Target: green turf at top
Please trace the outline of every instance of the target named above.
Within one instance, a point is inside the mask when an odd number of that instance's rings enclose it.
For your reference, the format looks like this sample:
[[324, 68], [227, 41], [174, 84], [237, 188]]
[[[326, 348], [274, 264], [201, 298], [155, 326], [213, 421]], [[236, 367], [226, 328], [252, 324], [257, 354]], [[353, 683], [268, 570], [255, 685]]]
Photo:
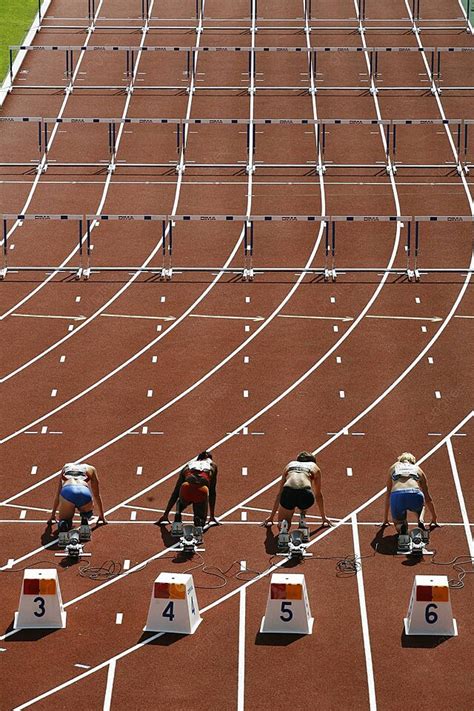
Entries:
[[37, 12], [38, 8], [38, 0], [0, 0], [0, 82], [3, 81], [8, 69], [9, 63], [9, 55], [8, 48], [10, 45], [21, 44], [28, 31]]

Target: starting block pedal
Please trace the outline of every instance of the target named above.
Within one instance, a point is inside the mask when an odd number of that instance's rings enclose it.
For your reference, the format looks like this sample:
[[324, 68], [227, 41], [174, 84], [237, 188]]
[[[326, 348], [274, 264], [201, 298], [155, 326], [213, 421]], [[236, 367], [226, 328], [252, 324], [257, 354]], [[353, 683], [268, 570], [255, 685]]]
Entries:
[[[77, 560], [85, 556], [91, 556], [91, 553], [85, 553], [83, 549], [84, 547], [82, 543], [91, 539], [91, 531], [89, 525], [81, 525], [79, 529], [75, 529], [67, 532], [60, 531], [58, 535], [58, 547], [64, 549], [64, 553], [56, 553], [55, 557], [62, 557], [66, 556], [72, 559]], [[85, 536], [89, 536], [84, 538], [80, 536]]]
[[280, 532], [277, 539], [277, 555], [287, 555], [289, 551], [289, 547], [290, 537], [288, 531], [288, 522], [284, 520], [281, 523]]
[[180, 574], [160, 573], [154, 583], [146, 625], [143, 631], [150, 632], [168, 632], [182, 634], [193, 634], [202, 621], [200, 614], [192, 574]]
[[262, 619], [260, 632], [263, 633], [311, 634], [314, 620], [311, 614], [304, 574], [273, 574], [271, 580], [265, 615]]
[[301, 531], [303, 544], [304, 543], [308, 543], [310, 539], [310, 537], [309, 528], [306, 522], [304, 514], [302, 514], [304, 513], [300, 514], [300, 519], [298, 527], [298, 530]]
[[172, 525], [171, 530], [171, 536], [181, 538], [183, 534], [183, 526], [182, 522], [178, 522], [174, 521]]
[[195, 526], [191, 524], [185, 524], [174, 522], [172, 528], [172, 535], [175, 537], [179, 537], [179, 548], [184, 554], [192, 555], [197, 551], [201, 552], [205, 550], [204, 548], [199, 548], [197, 547], [203, 543], [203, 531], [202, 527]]
[[405, 534], [401, 534], [398, 536], [397, 555], [433, 555], [433, 551], [426, 550], [426, 547], [429, 542], [429, 531], [416, 526], [411, 532]]
[[404, 620], [405, 635], [457, 636], [458, 632], [456, 620], [453, 618], [450, 597], [450, 590], [447, 576], [437, 576], [415, 575], [407, 616]]
[[66, 627], [66, 613], [63, 608], [58, 576], [56, 569], [27, 569], [24, 573], [23, 582], [20, 597], [19, 608], [15, 615], [13, 626], [15, 630], [26, 629], [60, 629]]

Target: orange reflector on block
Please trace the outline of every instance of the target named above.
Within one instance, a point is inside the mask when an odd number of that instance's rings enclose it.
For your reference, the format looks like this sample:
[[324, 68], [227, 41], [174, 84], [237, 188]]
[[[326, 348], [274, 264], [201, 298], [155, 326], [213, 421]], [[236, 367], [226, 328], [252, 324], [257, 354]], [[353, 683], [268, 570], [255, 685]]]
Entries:
[[172, 599], [185, 599], [186, 595], [186, 586], [183, 584], [170, 583], [169, 586], [169, 597]]
[[433, 586], [432, 591], [432, 600], [436, 602], [449, 602], [449, 586]]
[[292, 600], [302, 600], [302, 586], [298, 584], [286, 584], [286, 598]]
[[53, 579], [40, 579], [39, 584], [39, 589], [40, 595], [56, 595], [56, 581]]

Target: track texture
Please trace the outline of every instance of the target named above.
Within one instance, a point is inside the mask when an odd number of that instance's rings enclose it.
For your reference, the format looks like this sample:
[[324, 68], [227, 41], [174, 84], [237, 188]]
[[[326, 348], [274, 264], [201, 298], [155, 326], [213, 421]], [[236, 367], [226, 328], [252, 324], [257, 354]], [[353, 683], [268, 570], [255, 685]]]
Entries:
[[[91, 276], [88, 282], [73, 279], [79, 260], [75, 222], [9, 220], [7, 246], [9, 272], [0, 286], [2, 495], [0, 523], [2, 709], [82, 705], [95, 708], [286, 709], [292, 702], [343, 710], [419, 708], [421, 687], [425, 704], [444, 710], [473, 708], [471, 613], [474, 601], [472, 577], [451, 596], [460, 636], [418, 646], [401, 633], [415, 574], [454, 574], [427, 558], [414, 566], [394, 554], [394, 528], [380, 531], [386, 470], [402, 450], [414, 451], [426, 472], [442, 526], [433, 532], [431, 545], [440, 561], [474, 555], [472, 463], [474, 438], [472, 362], [474, 303], [470, 272], [424, 274], [418, 283], [384, 270], [406, 268], [406, 223], [338, 223], [335, 283], [300, 270], [325, 266], [325, 234], [322, 222], [254, 222], [253, 282], [241, 279], [245, 263], [243, 222], [176, 221], [173, 237], [173, 279], [162, 282], [161, 222], [108, 222], [92, 227]], [[314, 0], [310, 19], [299, 0], [209, 0], [196, 2], [95, 0], [92, 32], [85, 1], [52, 0], [35, 45], [134, 46], [133, 93], [84, 86], [126, 86], [124, 53], [77, 52], [71, 94], [58, 89], [22, 88], [22, 83], [65, 86], [63, 53], [28, 51], [0, 117], [103, 118], [255, 119], [473, 119], [473, 90], [452, 89], [472, 84], [474, 54], [454, 53], [442, 59], [441, 93], [431, 92], [430, 55], [423, 47], [474, 47], [473, 36], [462, 27], [462, 7], [454, 0], [421, 3], [419, 22], [409, 1]], [[473, 216], [472, 178], [456, 171], [456, 129], [447, 124], [399, 126], [396, 171], [386, 172], [387, 139], [383, 125], [326, 125], [325, 173], [316, 126], [252, 125], [187, 124], [184, 154], [176, 154], [176, 127], [117, 123], [115, 171], [108, 171], [107, 124], [55, 123], [49, 129], [48, 171], [0, 166], [0, 212], [8, 214], [210, 215]], [[230, 570], [225, 588], [199, 568], [193, 573], [204, 621], [194, 636], [142, 635], [153, 583], [160, 571], [183, 571], [200, 562], [177, 560], [169, 532], [152, 525], [165, 507], [180, 467], [203, 448], [212, 449], [219, 466], [217, 512], [222, 525], [206, 532], [204, 564]], [[294, 639], [258, 634], [275, 559], [275, 532], [257, 527], [272, 507], [280, 470], [301, 448], [315, 450], [322, 473], [326, 512], [335, 527], [323, 530], [313, 517], [310, 559], [293, 571], [305, 573], [314, 621], [313, 635]], [[88, 549], [92, 566], [111, 560], [130, 569], [106, 582], [94, 582], [54, 557], [56, 542], [46, 522], [63, 462], [84, 460], [97, 467], [109, 525], [96, 529]], [[68, 616], [67, 630], [44, 633], [11, 633], [24, 567], [56, 567]], [[418, 268], [472, 269], [472, 223], [421, 223]], [[327, 53], [308, 71], [307, 53], [255, 53], [255, 72], [249, 72], [249, 53], [197, 52], [193, 73], [186, 71], [186, 53], [144, 53], [143, 46], [186, 47], [420, 47], [420, 51], [379, 55], [376, 94], [366, 52]], [[0, 123], [0, 151], [4, 162], [39, 162], [36, 124]], [[357, 576], [336, 577], [336, 561], [354, 554], [360, 558]], [[16, 271], [15, 267], [40, 265], [71, 270]], [[98, 163], [96, 167], [55, 166], [53, 162]], [[168, 167], [129, 167], [126, 163], [170, 163]], [[235, 577], [243, 560], [252, 574]], [[131, 269], [97, 272], [110, 264]], [[148, 89], [144, 86], [179, 86], [183, 89]], [[470, 142], [464, 160], [473, 163]], [[209, 271], [182, 271], [199, 265]]]

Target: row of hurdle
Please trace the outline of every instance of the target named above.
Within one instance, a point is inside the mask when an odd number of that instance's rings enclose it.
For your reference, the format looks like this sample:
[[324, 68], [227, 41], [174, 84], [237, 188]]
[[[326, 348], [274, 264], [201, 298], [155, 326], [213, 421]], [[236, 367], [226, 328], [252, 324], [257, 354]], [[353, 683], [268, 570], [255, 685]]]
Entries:
[[[163, 572], [158, 575], [153, 584], [147, 618], [144, 631], [152, 633], [194, 634], [202, 621], [193, 577], [190, 573], [177, 574]], [[272, 573], [265, 612], [260, 625], [260, 633], [298, 635], [312, 634], [314, 621], [304, 574]], [[453, 617], [448, 576], [415, 575], [404, 627], [405, 635], [438, 636], [458, 636], [457, 623]], [[67, 615], [62, 602], [57, 569], [27, 569], [24, 573], [18, 610], [15, 614], [13, 627], [14, 631], [29, 629], [65, 629], [67, 622]]]
[[[200, 86], [195, 84], [198, 56], [207, 53], [219, 55], [226, 53], [248, 55], [247, 70], [250, 92], [276, 89], [301, 92], [304, 88], [301, 84], [293, 86], [256, 85], [258, 57], [266, 54], [292, 56], [296, 58], [295, 73], [302, 66], [297, 57], [305, 56], [308, 80], [307, 92], [314, 94], [322, 90], [364, 90], [375, 94], [380, 91], [429, 90], [434, 94], [450, 90], [470, 91], [474, 88], [472, 84], [467, 85], [442, 83], [442, 58], [451, 55], [457, 58], [468, 57], [467, 62], [454, 74], [465, 73], [472, 79], [472, 70], [474, 58], [474, 46], [436, 47], [403, 46], [399, 47], [332, 46], [328, 47], [260, 46], [168, 46], [82, 45], [14, 45], [9, 47], [9, 63], [10, 91], [14, 88], [45, 90], [62, 89], [67, 93], [80, 89], [113, 90], [124, 90], [132, 94], [135, 88], [142, 90], [186, 90], [191, 93], [200, 90], [243, 90], [243, 85]], [[64, 52], [65, 66], [60, 84], [14, 84], [13, 57], [18, 52]], [[137, 54], [151, 54], [157, 57], [172, 53], [185, 54], [183, 73], [189, 83], [187, 89], [183, 84], [173, 85], [160, 85], [136, 84]], [[123, 83], [113, 85], [78, 83], [74, 81], [77, 59], [82, 52], [92, 53], [119, 53], [124, 55]], [[421, 83], [410, 86], [402, 85], [382, 86], [378, 81], [381, 75], [382, 56], [396, 56], [414, 54], [430, 57], [428, 67], [420, 60], [430, 84], [428, 88]], [[368, 59], [368, 76], [370, 85], [332, 86], [322, 82], [316, 86], [314, 80], [318, 72], [320, 81], [330, 72], [330, 66], [321, 67], [321, 56], [338, 57], [342, 54], [355, 55], [366, 55]], [[396, 64], [389, 69], [396, 72]]]
[[[248, 22], [251, 18], [261, 22], [262, 29], [271, 30], [295, 29], [295, 24], [303, 21], [311, 30], [311, 23], [316, 23], [317, 29], [358, 29], [362, 26], [365, 31], [372, 29], [406, 29], [415, 23], [421, 29], [426, 28], [432, 30], [455, 30], [464, 29], [471, 33], [472, 26], [469, 20], [473, 0], [467, 0], [466, 10], [461, 17], [429, 18], [429, 10], [433, 5], [427, 0], [410, 0], [411, 16], [397, 18], [389, 24], [384, 24], [384, 20], [370, 17], [370, 13], [377, 8], [377, 0], [357, 0], [357, 14], [351, 17], [329, 20], [318, 16], [319, 6], [318, 0], [303, 0], [303, 16], [296, 18], [273, 18], [269, 20], [258, 15], [258, 0], [249, 0], [249, 16], [235, 19], [235, 22]], [[44, 19], [49, 20], [45, 28], [104, 30], [115, 29], [137, 29], [146, 30], [169, 29], [170, 24], [157, 24], [160, 18], [152, 18], [150, 14], [151, 7], [150, 0], [131, 0], [128, 12], [129, 18], [106, 18], [102, 20], [98, 14], [98, 0], [82, 0], [81, 10], [85, 15], [75, 18], [75, 22], [84, 21], [79, 24], [50, 24], [50, 19], [42, 14], [42, 0], [38, 0], [38, 12], [39, 30]], [[195, 0], [194, 7], [195, 19], [197, 23], [208, 20], [204, 30], [216, 30], [229, 29], [229, 24], [222, 26], [221, 21], [225, 18], [205, 18], [203, 0]], [[194, 25], [177, 25], [175, 20], [172, 29], [194, 29]], [[231, 29], [246, 29], [240, 25], [231, 25]], [[110, 25], [110, 20], [115, 20], [114, 24]], [[50, 18], [59, 21], [63, 18]], [[283, 25], [285, 21], [292, 24]], [[279, 24], [273, 25], [276, 20]]]
[[[195, 118], [191, 119], [169, 118], [135, 118], [63, 117], [59, 118], [0, 116], [0, 127], [12, 124], [19, 127], [23, 138], [23, 131], [34, 131], [37, 137], [37, 158], [26, 161], [0, 162], [0, 166], [26, 166], [44, 173], [49, 166], [104, 167], [104, 161], [109, 172], [113, 172], [119, 167], [175, 168], [179, 172], [184, 172], [186, 165], [189, 127], [212, 126], [216, 133], [216, 140], [239, 139], [238, 133], [246, 133], [246, 164], [242, 161], [221, 163], [191, 161], [190, 167], [215, 169], [219, 168], [246, 169], [247, 173], [254, 172], [258, 168], [296, 168], [308, 170], [313, 169], [320, 174], [326, 172], [327, 168], [383, 168], [384, 164], [380, 162], [343, 162], [331, 160], [331, 146], [336, 146], [344, 128], [353, 132], [365, 129], [364, 138], [370, 138], [369, 130], [378, 125], [386, 138], [383, 144], [386, 173], [397, 173], [398, 168], [453, 169], [459, 174], [468, 174], [473, 161], [470, 140], [474, 119], [307, 119], [284, 118], [272, 119]], [[119, 132], [128, 126], [136, 129], [152, 127], [157, 139], [163, 140], [163, 131], [172, 127], [175, 134], [176, 159], [142, 162], [118, 160], [117, 156]], [[81, 160], [58, 161], [50, 158], [52, 133], [62, 125], [71, 127], [68, 139], [71, 143], [80, 136], [74, 127], [104, 125], [103, 154], [108, 158], [98, 162], [84, 162], [81, 152]], [[296, 140], [301, 139], [301, 128], [314, 126], [315, 140], [315, 160], [302, 163], [287, 163], [256, 160], [259, 134], [266, 127], [271, 127], [277, 144], [288, 140], [288, 129], [292, 129]], [[426, 160], [422, 157], [420, 162], [399, 160], [401, 151], [403, 159], [403, 142], [410, 138], [410, 131], [415, 127], [422, 127], [431, 132], [433, 142], [436, 137], [435, 133], [440, 127], [451, 133], [452, 139], [451, 145], [446, 143], [446, 153], [452, 159], [434, 163], [430, 157], [433, 152], [432, 146], [427, 152]], [[332, 135], [329, 141], [329, 131]]]
[[[409, 281], [419, 281], [422, 273], [470, 273], [474, 271], [468, 267], [441, 267], [420, 269], [419, 261], [422, 226], [437, 223], [449, 223], [455, 231], [450, 230], [450, 240], [459, 230], [460, 226], [474, 223], [473, 215], [429, 216], [346, 215], [342, 216], [298, 215], [220, 215], [96, 214], [92, 215], [54, 214], [2, 214], [0, 218], [3, 225], [2, 251], [3, 255], [3, 266], [0, 270], [0, 279], [5, 279], [9, 270], [14, 272], [27, 271], [53, 271], [73, 273], [76, 279], [89, 279], [92, 272], [131, 271], [148, 272], [157, 275], [164, 280], [171, 280], [173, 273], [222, 271], [238, 275], [247, 281], [253, 281], [255, 274], [286, 272], [322, 276], [325, 281], [336, 281], [338, 273], [390, 273], [406, 276]], [[178, 224], [197, 222], [211, 224], [236, 223], [241, 227], [243, 258], [243, 268], [199, 266], [183, 267], [173, 265], [174, 238]], [[406, 228], [405, 250], [407, 267], [400, 268], [368, 267], [336, 267], [338, 226], [361, 223], [381, 226], [386, 223], [396, 224], [399, 229]], [[288, 228], [285, 238], [290, 246], [293, 235], [290, 226], [305, 223], [320, 225], [317, 230], [324, 229], [324, 249], [325, 261], [323, 267], [254, 267], [255, 238], [259, 224], [263, 223], [284, 223]], [[69, 263], [57, 266], [9, 265], [8, 237], [10, 226], [22, 226], [25, 221], [40, 222], [45, 233], [51, 221], [76, 224], [78, 266], [73, 266]], [[157, 244], [161, 242], [162, 266], [92, 266], [91, 259], [92, 250], [91, 237], [92, 231], [104, 223], [120, 223], [119, 229], [132, 244], [135, 239], [131, 225], [145, 223], [155, 226]], [[468, 240], [467, 248], [472, 244], [472, 229], [463, 232], [462, 239]]]

